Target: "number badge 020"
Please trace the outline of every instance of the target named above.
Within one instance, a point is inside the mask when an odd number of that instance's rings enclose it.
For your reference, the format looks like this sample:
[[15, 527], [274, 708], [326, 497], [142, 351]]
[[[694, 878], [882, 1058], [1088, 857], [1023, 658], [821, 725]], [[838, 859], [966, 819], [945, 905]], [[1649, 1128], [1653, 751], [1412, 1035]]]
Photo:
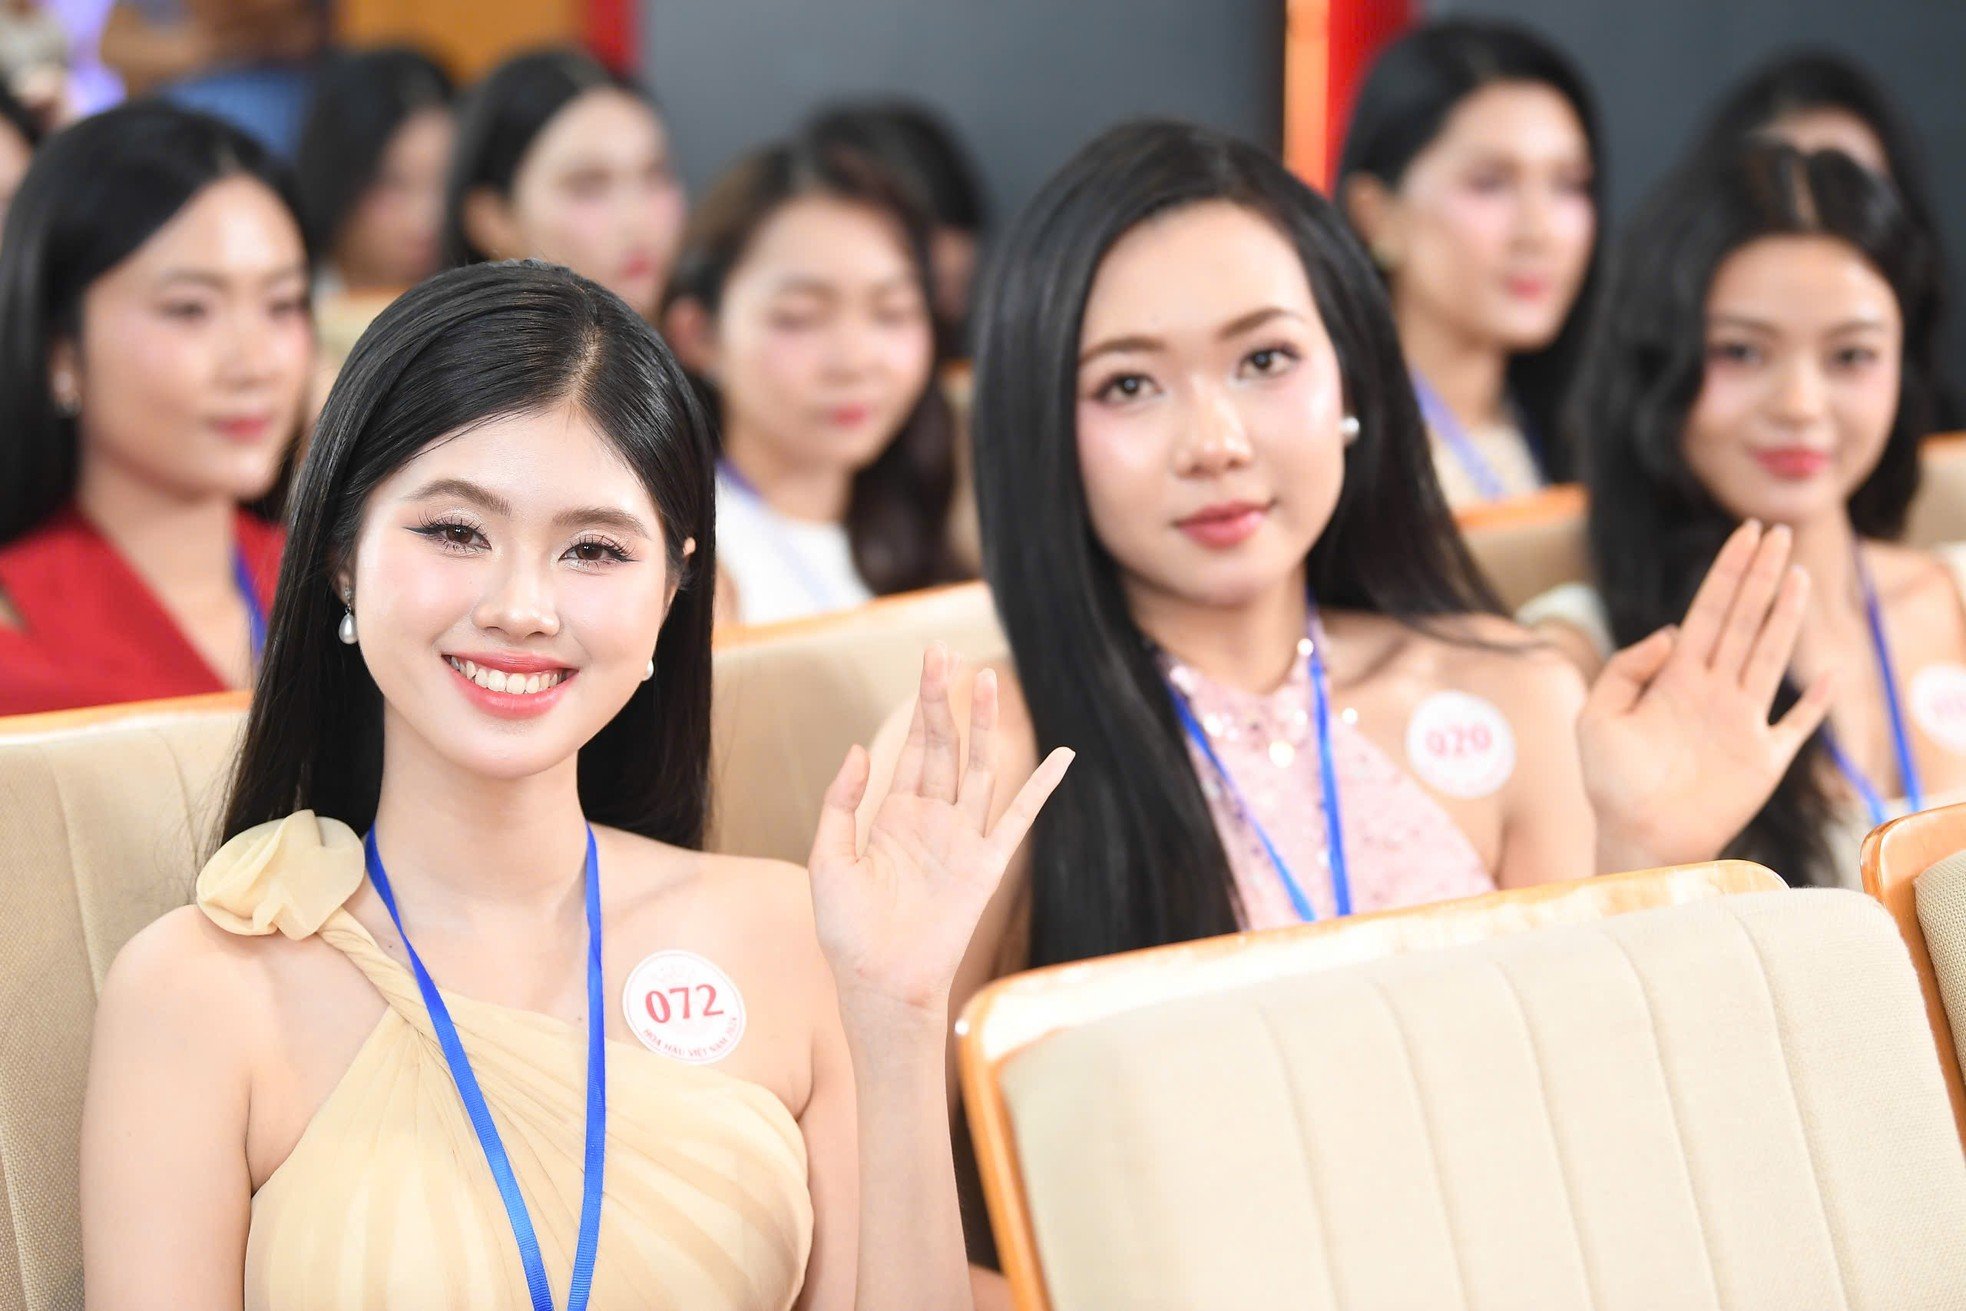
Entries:
[[1449, 690], [1431, 694], [1415, 709], [1405, 737], [1409, 763], [1420, 779], [1437, 791], [1456, 798], [1475, 799], [1496, 793], [1511, 777], [1517, 757], [1513, 734], [1506, 717], [1493, 703], [1472, 694]]
[[647, 1048], [687, 1064], [710, 1064], [729, 1055], [741, 1041], [746, 1024], [744, 1002], [738, 989], [724, 972], [704, 957], [683, 950], [668, 950], [649, 955], [630, 972], [624, 988], [623, 1005], [627, 1026]]

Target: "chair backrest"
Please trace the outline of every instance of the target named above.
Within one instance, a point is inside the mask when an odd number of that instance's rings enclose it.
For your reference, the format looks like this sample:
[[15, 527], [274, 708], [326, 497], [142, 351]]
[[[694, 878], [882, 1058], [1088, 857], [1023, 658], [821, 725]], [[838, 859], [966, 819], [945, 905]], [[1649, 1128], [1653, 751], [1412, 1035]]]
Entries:
[[1928, 438], [1921, 447], [1921, 488], [1911, 507], [1906, 537], [1913, 545], [1926, 546], [1966, 541], [1966, 433], [1947, 433]]
[[0, 1212], [0, 1310], [81, 1307], [76, 1156], [90, 1031], [100, 983], [118, 949], [144, 924], [188, 899], [195, 870], [215, 831], [224, 780], [242, 726], [236, 697], [0, 720], [0, 1052], [0, 1179], [9, 1205]]
[[[1511, 500], [1469, 506], [1456, 513], [1457, 522], [1470, 549], [1510, 614], [1547, 590], [1567, 582], [1590, 582], [1592, 574], [1586, 530], [1588, 503], [1582, 486], [1567, 483]], [[1912, 545], [1927, 546], [1966, 541], [1966, 432], [1931, 436], [1921, 447], [1923, 483], [1910, 511], [1906, 538]]]
[[1509, 614], [1542, 593], [1564, 583], [1588, 580], [1592, 574], [1586, 537], [1587, 499], [1581, 485], [1556, 486], [1524, 497], [1465, 508], [1456, 518], [1472, 555], [1497, 592]]
[[[1966, 803], [1911, 814], [1886, 823], [1870, 833], [1862, 846], [1861, 871], [1864, 890], [1883, 905], [1897, 925], [1916, 972], [1929, 1024], [1942, 1066], [1961, 1141], [1966, 1141], [1966, 1071], [1961, 1071], [1961, 1051], [1954, 1034], [1966, 1023], [1966, 999], [1949, 1009], [1944, 986], [1920, 912], [1920, 882], [1933, 868], [1966, 851]], [[1966, 955], [1948, 957], [1950, 982], [1956, 990], [1966, 991]], [[1957, 927], [1966, 936], [1966, 921]]]
[[939, 639], [958, 655], [975, 662], [1007, 658], [1007, 649], [987, 589], [979, 582], [883, 599], [842, 614], [718, 634], [713, 710], [712, 789], [715, 800], [709, 842], [713, 850], [805, 862], [823, 796], [853, 743], [867, 745], [886, 717], [916, 691], [924, 648]]
[[1003, 1264], [1019, 1307], [1355, 1306], [1738, 1307], [1939, 1305], [1960, 1286], [1966, 1175], [1902, 950], [1885, 917], [1853, 893], [1783, 891], [1767, 871], [1732, 864], [1630, 876], [1131, 954], [1012, 978], [981, 993], [963, 1017], [963, 1076]]

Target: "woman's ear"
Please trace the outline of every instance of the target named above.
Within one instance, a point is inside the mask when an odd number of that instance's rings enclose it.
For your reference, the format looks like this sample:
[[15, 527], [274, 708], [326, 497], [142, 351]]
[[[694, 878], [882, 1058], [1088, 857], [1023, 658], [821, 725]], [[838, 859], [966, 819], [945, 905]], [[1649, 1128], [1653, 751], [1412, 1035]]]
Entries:
[[1353, 174], [1343, 185], [1341, 200], [1345, 214], [1380, 269], [1388, 273], [1398, 264], [1401, 254], [1401, 245], [1397, 231], [1397, 199], [1380, 179], [1367, 174]]
[[714, 381], [717, 375], [718, 355], [714, 320], [702, 301], [692, 296], [680, 296], [673, 300], [661, 313], [660, 332], [686, 369], [701, 378]]
[[489, 186], [478, 186], [469, 190], [463, 198], [459, 219], [462, 231], [469, 244], [492, 260], [523, 258], [531, 254], [522, 238], [508, 199]]

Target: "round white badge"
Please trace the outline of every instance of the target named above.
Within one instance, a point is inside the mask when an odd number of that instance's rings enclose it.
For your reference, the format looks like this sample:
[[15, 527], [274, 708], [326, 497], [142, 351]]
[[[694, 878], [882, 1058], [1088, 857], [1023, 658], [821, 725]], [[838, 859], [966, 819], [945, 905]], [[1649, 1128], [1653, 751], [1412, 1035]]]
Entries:
[[1406, 752], [1413, 771], [1426, 785], [1446, 795], [1466, 799], [1478, 799], [1496, 793], [1512, 775], [1517, 755], [1510, 723], [1495, 705], [1480, 697], [1460, 691], [1440, 691], [1424, 699], [1411, 715], [1406, 734]]
[[687, 1064], [709, 1064], [728, 1056], [741, 1040], [746, 1024], [744, 1002], [737, 988], [723, 971], [702, 956], [679, 949], [650, 954], [631, 971], [624, 986], [623, 1003], [626, 1024], [647, 1048]]
[[1952, 752], [1966, 754], [1966, 667], [1952, 664], [1939, 664], [1925, 667], [1913, 678], [1910, 691], [1910, 709], [1914, 720], [1932, 739]]

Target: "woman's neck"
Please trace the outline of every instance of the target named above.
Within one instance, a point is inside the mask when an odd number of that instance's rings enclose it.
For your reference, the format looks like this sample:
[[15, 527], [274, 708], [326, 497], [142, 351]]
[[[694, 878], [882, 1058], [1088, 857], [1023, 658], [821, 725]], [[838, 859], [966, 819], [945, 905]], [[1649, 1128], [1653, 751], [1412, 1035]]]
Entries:
[[1463, 428], [1471, 430], [1507, 423], [1506, 382], [1508, 355], [1492, 341], [1475, 338], [1446, 325], [1434, 317], [1408, 307], [1397, 318], [1403, 353], [1409, 366], [1434, 391]]
[[1300, 565], [1284, 583], [1242, 605], [1217, 607], [1198, 604], [1141, 584], [1127, 584], [1128, 605], [1136, 624], [1153, 643], [1214, 682], [1259, 695], [1274, 691], [1289, 676], [1309, 621], [1309, 603], [1304, 572]]
[[1840, 507], [1815, 518], [1789, 525], [1793, 536], [1790, 559], [1809, 576], [1811, 587], [1809, 609], [1817, 622], [1813, 626], [1805, 619], [1805, 628], [1827, 624], [1837, 630], [1864, 623], [1863, 597], [1857, 570], [1859, 540], [1845, 512]]
[[578, 791], [577, 756], [541, 773], [518, 779], [492, 779], [468, 773], [443, 756], [391, 711], [385, 709], [384, 762], [374, 832], [407, 926], [422, 924], [450, 936], [513, 931], [523, 933], [578, 921], [582, 914], [586, 828]]
[[724, 459], [771, 509], [791, 519], [837, 524], [845, 521], [850, 502], [852, 474], [835, 464], [804, 462], [789, 458], [781, 448], [735, 422], [724, 433]]
[[236, 503], [225, 496], [186, 497], [174, 494], [102, 460], [83, 459], [75, 500], [82, 514], [159, 597], [195, 601], [235, 588], [234, 560]]

